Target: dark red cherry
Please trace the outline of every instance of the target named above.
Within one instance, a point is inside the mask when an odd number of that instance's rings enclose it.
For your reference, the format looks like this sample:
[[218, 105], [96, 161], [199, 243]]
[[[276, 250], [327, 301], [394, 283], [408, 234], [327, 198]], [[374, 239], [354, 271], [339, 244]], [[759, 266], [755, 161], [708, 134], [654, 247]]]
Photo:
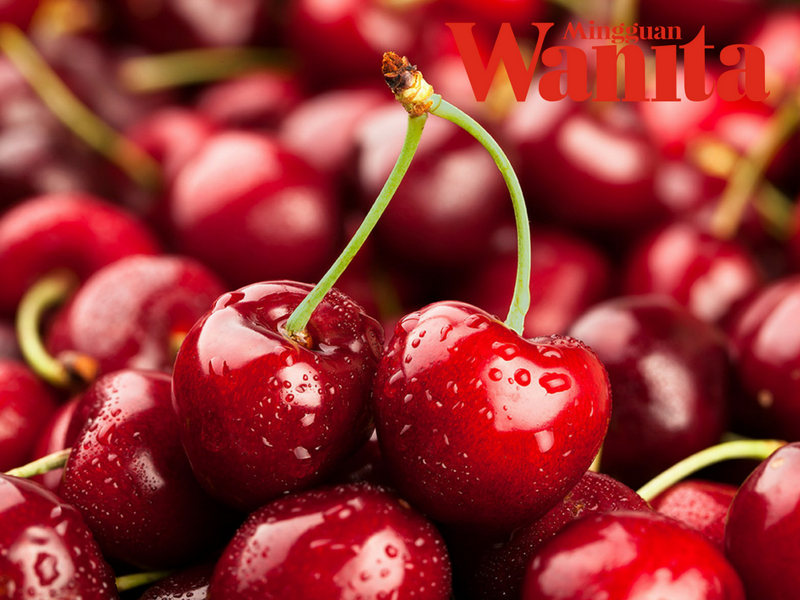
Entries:
[[118, 598], [113, 572], [102, 556], [96, 543], [78, 511], [38, 484], [25, 480], [0, 474], [0, 579], [4, 596], [11, 599], [26, 598], [81, 598], [85, 600], [113, 600]]
[[16, 337], [16, 331], [14, 325], [0, 318], [0, 358], [5, 359], [19, 359], [21, 357]]
[[698, 531], [704, 535], [722, 550], [724, 549], [724, 537], [725, 521], [730, 505], [737, 490], [735, 486], [729, 484], [699, 480], [686, 480], [678, 483], [661, 493], [650, 502], [651, 506], [658, 512], [680, 521]]
[[90, 356], [97, 361], [100, 374], [124, 368], [150, 369], [171, 372], [175, 355], [184, 335], [226, 289], [213, 273], [193, 259], [175, 256], [133, 256], [124, 258], [101, 269], [88, 278], [57, 316], [48, 335], [47, 345], [53, 355], [73, 351]]
[[758, 264], [742, 244], [734, 240], [719, 240], [690, 223], [674, 222], [647, 237], [632, 251], [625, 269], [623, 292], [628, 295], [653, 293], [671, 296], [698, 318], [711, 323], [719, 323], [732, 313], [743, 301], [753, 294], [763, 285], [764, 277]]
[[604, 441], [602, 460], [603, 471], [632, 486], [640, 485], [681, 459], [718, 442], [727, 425], [727, 382], [729, 364], [725, 337], [717, 328], [696, 318], [670, 298], [662, 295], [619, 297], [596, 305], [574, 323], [568, 333], [591, 346], [608, 371], [614, 404], [607, 436]]
[[93, 196], [77, 194], [53, 194], [30, 199], [5, 212], [0, 219], [0, 280], [4, 283], [0, 288], [0, 313], [13, 314], [24, 292], [41, 277], [56, 268], [70, 269], [83, 280], [102, 267], [123, 257], [135, 254], [155, 254], [159, 252], [158, 245], [144, 226], [128, 213]]
[[719, 45], [742, 42], [741, 30], [755, 17], [765, 9], [766, 2], [762, 0], [712, 0], [703, 3], [699, 6], [689, 0], [652, 0], [642, 4], [638, 22], [644, 25], [659, 26], [675, 26], [680, 28], [681, 45], [692, 41], [704, 26], [707, 43]]
[[758, 47], [765, 53], [766, 90], [779, 99], [800, 81], [800, 66], [795, 59], [800, 49], [800, 11], [796, 6], [786, 5], [784, 6], [775, 6], [759, 15], [757, 20], [744, 38], [745, 43]]
[[[524, 333], [526, 337], [565, 333], [574, 320], [587, 309], [605, 297], [610, 285], [610, 266], [605, 256], [595, 247], [575, 236], [557, 231], [534, 228], [531, 233], [531, 305], [526, 315]], [[496, 255], [489, 256], [471, 277], [459, 297], [495, 315], [505, 315], [512, 298], [517, 262], [515, 230], [506, 228], [495, 236]]]
[[800, 584], [800, 573], [795, 567], [800, 557], [797, 540], [800, 533], [800, 444], [793, 443], [779, 449], [759, 465], [740, 487], [730, 507], [725, 532], [725, 547], [726, 555], [738, 571], [743, 581], [749, 597], [767, 600], [790, 600], [796, 597]]
[[470, 576], [468, 597], [477, 600], [494, 600], [498, 598], [519, 598], [526, 568], [531, 558], [543, 544], [553, 537], [566, 525], [580, 518], [597, 513], [625, 510], [636, 511], [651, 511], [646, 502], [631, 489], [620, 482], [604, 474], [587, 471], [573, 489], [542, 517], [516, 530], [508, 541], [495, 545], [482, 555], [475, 570]]
[[736, 376], [744, 393], [738, 426], [743, 432], [770, 436], [791, 441], [800, 441], [800, 347], [796, 342], [800, 333], [797, 312], [800, 305], [800, 276], [795, 275], [772, 282], [761, 291], [743, 308], [730, 328], [730, 336], [733, 347]]
[[574, 339], [556, 336], [529, 340], [522, 338], [482, 310], [461, 302], [438, 302], [401, 319], [380, 364], [373, 391], [376, 426], [384, 460], [400, 494], [429, 517], [460, 528], [473, 529], [499, 536], [545, 513], [576, 484], [596, 455], [606, 430], [610, 409], [610, 394], [606, 372], [592, 351]]
[[[80, 401], [80, 395], [61, 405], [51, 417], [36, 443], [31, 459], [34, 460], [48, 456], [54, 453], [71, 447], [75, 436], [68, 441], [68, 431]], [[61, 482], [63, 471], [61, 467], [40, 475], [30, 478], [53, 492], [57, 492]]]
[[269, 279], [284, 278], [314, 281], [326, 271], [341, 235], [339, 206], [328, 179], [267, 135], [245, 132], [224, 132], [208, 139], [176, 177], [169, 202], [169, 212], [177, 246], [181, 252], [201, 260], [231, 285], [238, 286]]
[[105, 376], [95, 382], [90, 392], [98, 398], [95, 411], [76, 439], [65, 468], [59, 495], [81, 512], [106, 556], [146, 568], [165, 568], [184, 564], [212, 548], [217, 542], [224, 521], [221, 509], [202, 490], [193, 475], [178, 435], [178, 424], [171, 405], [171, 381], [168, 375], [146, 371], [123, 370]]
[[141, 596], [139, 600], [206, 600], [208, 596], [208, 589], [214, 565], [206, 563], [179, 571], [173, 573], [149, 587], [145, 593]]
[[370, 437], [372, 424], [368, 397], [383, 342], [382, 328], [347, 297], [334, 289], [315, 310], [307, 327], [307, 344], [290, 338], [285, 333], [285, 323], [312, 286], [292, 282], [268, 282], [248, 286], [219, 297], [212, 310], [191, 329], [182, 346], [174, 367], [174, 405], [178, 415], [183, 443], [199, 482], [214, 496], [235, 507], [251, 511], [285, 492], [313, 486], [333, 473], [339, 462], [351, 455]]
[[634, 512], [620, 511], [585, 517], [569, 524], [535, 554], [526, 571], [521, 599], [526, 600], [559, 600], [563, 599], [586, 600], [598, 598], [681, 600], [693, 599], [714, 600], [745, 600], [742, 584], [735, 570], [718, 549], [701, 535], [676, 521], [652, 512]]
[[0, 471], [6, 471], [23, 465], [30, 461], [36, 444], [51, 417], [57, 411], [57, 399], [52, 390], [39, 380], [33, 372], [23, 363], [13, 359], [0, 358]]
[[209, 590], [209, 597], [249, 599], [280, 598], [287, 600], [348, 599], [445, 600], [450, 597], [450, 565], [443, 541], [433, 525], [409, 507], [405, 501], [382, 489], [365, 485], [345, 485], [297, 494], [271, 502], [253, 513], [237, 532], [217, 563]]
[[0, 7], [0, 22], [11, 23], [22, 29], [27, 28], [30, 23], [31, 19], [41, 3], [41, 0], [9, 0]]

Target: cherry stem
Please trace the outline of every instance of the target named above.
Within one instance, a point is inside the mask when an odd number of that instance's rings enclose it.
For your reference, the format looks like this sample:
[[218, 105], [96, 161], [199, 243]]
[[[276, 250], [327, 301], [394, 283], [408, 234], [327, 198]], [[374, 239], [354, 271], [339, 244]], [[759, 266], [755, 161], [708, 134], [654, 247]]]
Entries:
[[710, 224], [711, 231], [718, 239], [730, 239], [735, 236], [749, 201], [755, 196], [767, 169], [776, 155], [800, 125], [800, 108], [797, 97], [793, 95], [779, 107], [766, 124], [765, 131], [745, 155], [737, 160]]
[[753, 440], [748, 439], [730, 441], [715, 445], [696, 453], [677, 463], [660, 474], [636, 491], [643, 499], [649, 502], [669, 488], [689, 476], [702, 469], [726, 460], [739, 459], [746, 459], [763, 460], [770, 456], [777, 449], [785, 445], [786, 441], [774, 440]]
[[9, 470], [4, 474], [21, 478], [31, 478], [36, 476], [45, 474], [56, 469], [64, 467], [71, 452], [71, 448], [58, 451], [19, 467]]
[[516, 174], [507, 157], [498, 144], [484, 128], [468, 115], [445, 100], [441, 100], [430, 109], [430, 113], [450, 121], [464, 129], [479, 141], [493, 158], [507, 185], [513, 205], [517, 232], [517, 247], [518, 251], [516, 281], [512, 300], [505, 323], [511, 329], [520, 335], [523, 333], [526, 314], [530, 304], [531, 238], [529, 221], [524, 197]]
[[128, 177], [144, 190], [158, 190], [162, 173], [157, 162], [149, 155], [98, 117], [66, 86], [20, 29], [12, 24], [4, 23], [0, 25], [0, 48], [19, 71], [41, 99], [63, 124], [86, 143], [124, 171]]
[[289, 60], [289, 55], [274, 49], [247, 47], [198, 49], [157, 55], [148, 55], [126, 59], [119, 67], [119, 77], [126, 89], [138, 93], [146, 93], [188, 85], [228, 79], [263, 67], [279, 65], [284, 66]]
[[142, 586], [151, 584], [165, 578], [173, 572], [171, 571], [158, 571], [135, 573], [122, 576], [116, 578], [116, 585], [118, 592], [124, 592]]
[[402, 149], [392, 170], [380, 193], [359, 227], [348, 244], [327, 272], [291, 315], [285, 325], [286, 333], [291, 337], [298, 337], [304, 331], [312, 313], [330, 290], [362, 246], [373, 229], [394, 195], [409, 167], [420, 141], [427, 115], [408, 117], [406, 134]]
[[68, 353], [58, 358], [52, 356], [45, 348], [40, 330], [40, 326], [46, 313], [53, 308], [62, 304], [72, 295], [79, 285], [78, 277], [73, 273], [65, 270], [56, 270], [45, 276], [28, 289], [19, 304], [16, 319], [16, 333], [21, 354], [34, 372], [42, 379], [55, 387], [68, 388], [91, 381], [96, 377], [98, 366], [96, 361], [90, 357], [77, 353]]

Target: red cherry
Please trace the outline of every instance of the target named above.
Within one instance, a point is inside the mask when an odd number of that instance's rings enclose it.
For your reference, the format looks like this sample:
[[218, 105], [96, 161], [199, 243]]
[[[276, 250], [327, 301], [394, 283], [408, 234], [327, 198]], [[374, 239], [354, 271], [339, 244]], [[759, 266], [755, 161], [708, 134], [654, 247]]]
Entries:
[[309, 346], [284, 336], [283, 330], [290, 315], [312, 287], [292, 282], [270, 282], [252, 285], [219, 297], [213, 309], [192, 328], [183, 344], [174, 367], [174, 404], [180, 420], [182, 441], [199, 481], [216, 497], [237, 508], [252, 510], [282, 493], [308, 487], [331, 475], [340, 461], [352, 454], [369, 438], [372, 426], [368, 400], [372, 380], [384, 342], [381, 327], [341, 292], [332, 291], [313, 313], [307, 329]]
[[382, 489], [363, 485], [344, 485], [338, 487], [320, 489], [273, 501], [252, 514], [230, 542], [216, 565], [209, 590], [209, 597], [215, 598], [309, 600], [341, 598], [415, 600], [445, 600], [450, 597], [450, 567], [443, 541], [434, 527], [414, 511], [402, 500]]
[[341, 234], [338, 202], [327, 179], [269, 136], [245, 132], [223, 132], [209, 139], [176, 177], [169, 202], [170, 217], [179, 250], [200, 260], [233, 285], [245, 285], [257, 281], [286, 277], [302, 280], [315, 280], [325, 271]]
[[208, 589], [214, 566], [213, 564], [202, 564], [173, 573], [149, 587], [139, 600], [206, 600], [208, 596]]
[[709, 0], [699, 5], [689, 0], [651, 0], [641, 5], [641, 15], [637, 21], [643, 25], [680, 27], [681, 45], [690, 42], [697, 35], [701, 28], [705, 28], [706, 42], [710, 44], [741, 43], [741, 29], [753, 19], [766, 4], [765, 0]]
[[171, 404], [171, 380], [166, 374], [144, 371], [122, 370], [99, 379], [85, 394], [95, 396], [95, 411], [75, 441], [65, 468], [59, 495], [81, 512], [106, 556], [147, 568], [164, 568], [184, 564], [216, 545], [222, 524], [222, 511], [201, 489], [194, 477], [179, 440], [177, 422]]
[[0, 319], [0, 358], [4, 359], [8, 358], [13, 359], [20, 359], [21, 357], [19, 348], [17, 343], [15, 326], [10, 323]]
[[776, 451], [758, 466], [742, 485], [734, 498], [729, 511], [725, 533], [725, 553], [741, 575], [749, 597], [767, 600], [789, 600], [796, 598], [800, 583], [799, 573], [795, 566], [800, 558], [797, 541], [800, 532], [800, 444], [792, 443]]
[[[68, 431], [80, 401], [80, 396], [73, 398], [68, 402], [60, 406], [52, 416], [37, 442], [31, 459], [36, 460], [50, 455], [54, 453], [71, 447], [75, 436], [68, 441]], [[57, 468], [30, 479], [42, 485], [50, 491], [57, 492], [60, 485], [63, 473], [63, 468]]]
[[655, 513], [622, 511], [602, 514], [577, 520], [566, 527], [534, 556], [526, 572], [522, 600], [588, 600], [592, 598], [657, 598], [661, 600], [685, 600], [692, 598], [707, 600], [745, 600], [742, 584], [736, 572], [720, 551], [701, 535], [673, 520]]
[[118, 598], [113, 572], [102, 556], [89, 530], [77, 510], [37, 484], [29, 481], [0, 474], [0, 569], [3, 593], [8, 598], [81, 598], [85, 600], [113, 600]]
[[384, 459], [399, 492], [424, 513], [444, 523], [500, 535], [545, 513], [577, 482], [592, 462], [605, 433], [610, 411], [610, 395], [606, 372], [591, 350], [576, 340], [563, 337], [523, 339], [484, 311], [460, 302], [439, 302], [402, 318], [380, 364], [373, 391], [377, 433]]
[[174, 256], [132, 256], [120, 260], [99, 270], [87, 280], [56, 317], [47, 340], [48, 349], [55, 355], [67, 351], [73, 351], [90, 356], [97, 361], [100, 374], [124, 368], [150, 369], [171, 372], [176, 350], [181, 340], [175, 338], [185, 334], [225, 290], [221, 282], [205, 267], [192, 259]]
[[727, 379], [730, 375], [726, 340], [717, 328], [696, 318], [673, 300], [664, 296], [648, 295], [615, 298], [594, 306], [574, 323], [569, 333], [592, 347], [607, 369], [614, 401], [614, 408], [603, 448], [602, 462], [604, 471], [630, 485], [640, 485], [681, 459], [718, 442], [727, 424]]
[[30, 461], [35, 445], [57, 407], [57, 400], [52, 390], [43, 384], [25, 364], [16, 360], [0, 358], [0, 425], [0, 471], [7, 471]]
[[682, 522], [703, 534], [721, 550], [724, 550], [724, 537], [725, 521], [730, 505], [737, 490], [733, 485], [715, 482], [698, 480], [690, 480], [679, 482], [660, 494], [651, 501], [652, 507], [658, 512]]
[[127, 213], [90, 195], [82, 194], [52, 194], [31, 199], [9, 210], [0, 217], [0, 279], [4, 283], [0, 289], [0, 313], [13, 314], [24, 292], [38, 279], [53, 269], [66, 268], [72, 270], [83, 280], [102, 267], [123, 257], [135, 254], [156, 254], [159, 250], [154, 239], [144, 226]]

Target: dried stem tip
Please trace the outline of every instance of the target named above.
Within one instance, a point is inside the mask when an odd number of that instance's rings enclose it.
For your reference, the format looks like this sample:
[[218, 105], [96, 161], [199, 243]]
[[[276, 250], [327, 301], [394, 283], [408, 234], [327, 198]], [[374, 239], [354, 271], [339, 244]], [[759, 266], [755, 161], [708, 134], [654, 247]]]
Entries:
[[386, 83], [394, 94], [396, 99], [400, 102], [410, 115], [419, 116], [429, 111], [433, 104], [434, 90], [425, 80], [421, 73], [415, 66], [410, 64], [406, 57], [401, 57], [393, 52], [387, 52], [383, 54], [382, 70]]

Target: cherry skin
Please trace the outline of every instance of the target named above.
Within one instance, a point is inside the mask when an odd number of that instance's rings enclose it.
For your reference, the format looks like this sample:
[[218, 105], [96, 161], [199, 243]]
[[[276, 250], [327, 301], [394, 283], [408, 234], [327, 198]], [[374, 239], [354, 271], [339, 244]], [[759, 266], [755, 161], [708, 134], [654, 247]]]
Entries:
[[538, 519], [516, 530], [507, 542], [497, 544], [482, 555], [467, 588], [471, 591], [468, 597], [478, 600], [493, 600], [499, 598], [519, 598], [527, 564], [531, 558], [544, 543], [555, 536], [566, 525], [580, 518], [597, 513], [625, 510], [634, 511], [650, 511], [648, 504], [631, 489], [620, 482], [604, 474], [587, 471], [574, 488], [549, 511]]
[[118, 598], [113, 572], [103, 557], [98, 546], [78, 511], [38, 484], [25, 480], [0, 474], [0, 549], [0, 579], [5, 598], [82, 598], [86, 600], [113, 600]]
[[724, 550], [724, 538], [725, 520], [732, 501], [737, 490], [735, 486], [729, 484], [699, 480], [690, 480], [677, 483], [654, 498], [650, 505], [658, 512], [682, 522], [701, 533], [716, 545], [720, 550]]
[[734, 499], [729, 510], [725, 533], [725, 552], [741, 576], [749, 596], [766, 600], [789, 600], [796, 597], [800, 582], [796, 565], [800, 554], [797, 543], [800, 527], [800, 444], [793, 443], [779, 449], [759, 465], [741, 486]]
[[697, 34], [704, 26], [707, 44], [724, 45], [728, 43], [741, 43], [741, 29], [761, 11], [766, 3], [762, 0], [710, 0], [699, 5], [689, 0], [653, 0], [642, 4], [639, 21], [642, 25], [663, 26], [680, 26], [682, 41], [676, 43], [689, 43]]
[[59, 495], [81, 512], [106, 556], [149, 569], [168, 568], [184, 564], [216, 546], [224, 521], [222, 509], [204, 493], [195, 479], [179, 440], [177, 420], [171, 407], [171, 380], [166, 374], [145, 371], [121, 370], [98, 379], [89, 392], [97, 397], [96, 409], [76, 439], [65, 468]]
[[725, 338], [719, 329], [696, 318], [670, 298], [656, 295], [619, 297], [600, 303], [585, 313], [571, 327], [569, 334], [583, 341], [594, 349], [608, 371], [614, 403], [610, 426], [604, 442], [602, 461], [604, 471], [631, 486], [639, 486], [684, 457], [718, 442], [727, 425], [727, 385], [730, 367]]
[[15, 328], [13, 324], [0, 319], [0, 358], [5, 359], [20, 359], [21, 357], [17, 341]]
[[450, 595], [450, 566], [443, 541], [434, 527], [399, 498], [383, 489], [366, 485], [344, 485], [292, 495], [272, 502], [253, 513], [237, 532], [224, 551], [216, 566], [209, 590], [209, 597], [215, 598], [308, 600], [361, 598], [365, 600], [388, 598], [399, 600], [446, 600]]
[[[71, 441], [67, 441], [67, 437], [69, 428], [82, 396], [77, 396], [60, 406], [52, 416], [36, 443], [31, 460], [36, 460], [50, 455], [54, 453], [71, 447], [77, 432]], [[60, 485], [63, 473], [63, 468], [57, 468], [37, 476], [30, 479], [41, 484], [47, 489], [56, 493]]]
[[57, 400], [53, 391], [40, 381], [32, 371], [23, 363], [16, 360], [0, 358], [0, 442], [0, 471], [6, 471], [24, 464], [30, 461], [35, 445], [51, 417], [57, 411]]
[[610, 410], [610, 392], [604, 368], [589, 347], [567, 337], [524, 339], [482, 310], [462, 302], [438, 302], [401, 319], [380, 363], [373, 391], [376, 426], [384, 460], [400, 494], [429, 517], [455, 527], [500, 535], [545, 513], [575, 485], [592, 462], [606, 431]]
[[93, 196], [75, 193], [46, 195], [31, 199], [12, 208], [0, 217], [0, 278], [3, 282], [0, 292], [0, 313], [13, 314], [24, 292], [41, 277], [56, 268], [68, 268], [84, 279], [102, 267], [123, 257], [135, 254], [155, 254], [159, 252], [159, 246], [147, 229], [128, 213]]
[[223, 132], [208, 139], [175, 178], [169, 201], [169, 212], [178, 250], [203, 262], [234, 287], [263, 280], [289, 277], [299, 280], [316, 280], [326, 270], [341, 235], [338, 200], [333, 193], [329, 180], [268, 135], [245, 132]]
[[522, 600], [587, 600], [598, 598], [636, 600], [648, 598], [663, 600], [745, 600], [742, 584], [734, 569], [721, 552], [702, 536], [678, 522], [655, 513], [618, 511], [591, 516], [573, 522], [542, 547], [529, 564], [523, 586]]
[[174, 405], [179, 418], [182, 441], [199, 482], [214, 496], [238, 509], [253, 510], [280, 494], [314, 485], [333, 473], [339, 463], [353, 453], [369, 438], [372, 428], [369, 400], [370, 389], [383, 344], [383, 329], [345, 295], [335, 290], [329, 293], [310, 317], [305, 343], [285, 336], [284, 326], [289, 317], [312, 287], [294, 282], [267, 282], [248, 286], [221, 296], [212, 309], [189, 331], [175, 362], [173, 383]]
[[150, 586], [139, 600], [205, 600], [208, 596], [208, 589], [214, 566], [213, 564], [201, 564], [174, 573]]
[[97, 361], [100, 374], [128, 367], [171, 372], [177, 348], [183, 336], [226, 289], [213, 273], [195, 260], [176, 256], [133, 256], [124, 258], [101, 269], [88, 278], [57, 316], [47, 338], [47, 347], [54, 356], [71, 351], [87, 355]]

